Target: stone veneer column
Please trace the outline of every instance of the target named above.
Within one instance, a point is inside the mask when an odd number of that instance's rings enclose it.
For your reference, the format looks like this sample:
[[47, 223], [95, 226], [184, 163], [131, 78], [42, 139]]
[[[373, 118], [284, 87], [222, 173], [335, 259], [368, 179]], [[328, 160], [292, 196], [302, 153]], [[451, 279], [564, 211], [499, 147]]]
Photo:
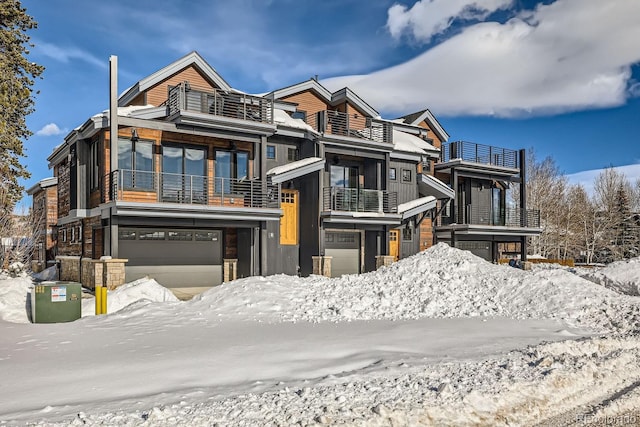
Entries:
[[103, 279], [102, 286], [106, 286], [109, 290], [113, 290], [125, 283], [125, 265], [128, 259], [116, 259], [104, 257], [99, 260], [103, 265]]
[[313, 274], [326, 276], [327, 277], [331, 277], [332, 267], [332, 256], [312, 256], [313, 266]]
[[223, 259], [223, 282], [229, 282], [237, 279], [237, 259]]
[[60, 264], [60, 276], [58, 280], [65, 281], [81, 282], [80, 271], [80, 256], [57, 256], [56, 259]]
[[394, 261], [394, 256], [390, 255], [379, 255], [375, 257], [376, 259], [376, 269], [380, 268], [382, 266], [390, 266]]
[[95, 289], [96, 286], [103, 286], [103, 276], [104, 264], [100, 260], [96, 260], [88, 258], [82, 258], [82, 285], [86, 288], [91, 289]]

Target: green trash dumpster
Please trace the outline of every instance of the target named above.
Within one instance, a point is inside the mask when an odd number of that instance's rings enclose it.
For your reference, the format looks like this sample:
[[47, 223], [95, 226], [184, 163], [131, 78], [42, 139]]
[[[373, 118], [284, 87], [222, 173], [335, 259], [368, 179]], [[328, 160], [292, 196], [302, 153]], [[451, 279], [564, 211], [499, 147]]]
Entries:
[[31, 293], [31, 310], [33, 323], [47, 323], [68, 322], [76, 320], [81, 317], [81, 304], [82, 294], [81, 283], [73, 282], [55, 281], [57, 282], [45, 282], [35, 285]]

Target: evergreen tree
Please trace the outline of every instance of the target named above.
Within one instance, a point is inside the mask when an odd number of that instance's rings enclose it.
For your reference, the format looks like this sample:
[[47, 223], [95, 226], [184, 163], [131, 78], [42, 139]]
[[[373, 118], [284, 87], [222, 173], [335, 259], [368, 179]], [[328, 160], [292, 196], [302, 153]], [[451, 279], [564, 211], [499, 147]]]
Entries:
[[42, 74], [44, 67], [29, 61], [27, 57], [30, 47], [28, 31], [37, 28], [37, 22], [26, 13], [19, 0], [0, 0], [0, 204], [1, 213], [11, 213], [23, 190], [18, 181], [21, 178], [29, 178], [29, 173], [19, 160], [24, 156], [23, 141], [33, 134], [27, 128], [25, 118], [34, 110], [33, 88], [34, 80]]

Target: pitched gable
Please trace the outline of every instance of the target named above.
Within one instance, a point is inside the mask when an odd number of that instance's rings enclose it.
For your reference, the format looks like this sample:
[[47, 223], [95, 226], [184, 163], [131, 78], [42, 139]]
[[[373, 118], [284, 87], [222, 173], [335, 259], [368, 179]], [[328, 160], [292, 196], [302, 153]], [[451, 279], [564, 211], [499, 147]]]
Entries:
[[198, 53], [194, 51], [139, 81], [123, 93], [119, 98], [118, 106], [149, 104], [157, 106], [166, 100], [167, 94], [167, 86], [176, 84], [184, 81], [188, 81], [196, 86], [204, 88], [217, 88], [226, 91], [230, 91], [231, 87]]

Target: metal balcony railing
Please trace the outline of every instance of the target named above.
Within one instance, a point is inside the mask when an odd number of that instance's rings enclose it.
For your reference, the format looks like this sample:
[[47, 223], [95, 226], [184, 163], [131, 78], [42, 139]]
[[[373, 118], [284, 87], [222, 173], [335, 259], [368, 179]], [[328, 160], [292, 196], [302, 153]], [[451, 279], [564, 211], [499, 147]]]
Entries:
[[392, 128], [391, 124], [381, 120], [374, 119], [357, 114], [349, 114], [342, 112], [331, 110], [324, 110], [311, 115], [307, 117], [307, 123], [317, 131], [323, 133], [334, 135], [365, 139], [385, 143], [392, 143]]
[[323, 201], [324, 211], [364, 212], [393, 213], [397, 213], [397, 193], [380, 190], [351, 188], [335, 187], [324, 187]]
[[205, 176], [126, 170], [121, 169], [113, 172], [105, 177], [105, 190], [103, 194], [102, 201], [122, 200], [144, 202], [152, 202], [207, 205], [214, 206], [230, 206], [252, 208], [279, 208], [279, 186], [261, 180], [253, 179], [243, 179], [221, 178], [217, 177], [212, 180]]
[[517, 169], [520, 165], [518, 152], [514, 150], [485, 145], [462, 141], [458, 141], [442, 145], [441, 152], [441, 162], [447, 162], [455, 159], [459, 159], [469, 162]]
[[456, 214], [454, 218], [439, 218], [438, 225], [446, 225], [452, 223], [474, 225], [498, 226], [531, 228], [540, 228], [540, 210], [535, 210], [512, 207], [501, 209], [481, 208], [477, 206], [469, 205], [465, 206], [459, 206], [456, 210]]
[[181, 111], [188, 111], [244, 120], [272, 124], [273, 120], [273, 105], [272, 100], [247, 94], [216, 90], [195, 88], [187, 82], [169, 88], [166, 104], [170, 116]]

